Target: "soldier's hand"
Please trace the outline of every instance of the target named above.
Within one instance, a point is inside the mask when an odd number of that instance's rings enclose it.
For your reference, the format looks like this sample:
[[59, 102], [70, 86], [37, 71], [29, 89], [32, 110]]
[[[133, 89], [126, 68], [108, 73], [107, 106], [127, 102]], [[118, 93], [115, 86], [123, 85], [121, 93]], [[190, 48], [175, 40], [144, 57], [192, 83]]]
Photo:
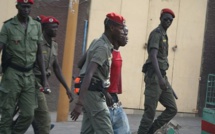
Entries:
[[42, 92], [46, 94], [50, 94], [51, 92], [51, 90], [49, 88], [45, 87], [40, 87], [40, 92]]
[[164, 79], [162, 78], [160, 78], [159, 81], [160, 88], [163, 90], [167, 90], [168, 88], [166, 83]]
[[76, 121], [81, 113], [82, 111], [83, 104], [79, 103], [76, 103], [74, 110], [72, 111], [70, 115], [71, 115], [72, 120]]
[[74, 99], [71, 91], [69, 90], [67, 90], [66, 93], [69, 99], [70, 104]]
[[109, 107], [113, 105], [114, 101], [113, 103], [113, 99], [112, 96], [108, 93], [105, 94], [107, 106], [109, 106]]

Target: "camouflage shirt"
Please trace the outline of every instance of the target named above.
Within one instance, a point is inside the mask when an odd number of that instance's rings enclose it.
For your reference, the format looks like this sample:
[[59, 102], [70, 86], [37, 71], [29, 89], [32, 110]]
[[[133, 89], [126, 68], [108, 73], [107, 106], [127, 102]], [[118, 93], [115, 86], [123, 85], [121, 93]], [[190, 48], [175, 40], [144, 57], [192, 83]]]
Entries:
[[[150, 52], [150, 50], [153, 49], [157, 49], [158, 51], [157, 57], [158, 61], [159, 67], [161, 70], [167, 70], [169, 66], [168, 60], [167, 56], [168, 58], [168, 37], [165, 31], [161, 25], [158, 26], [158, 27], [151, 32], [148, 40], [148, 45], [147, 49], [149, 54]], [[148, 57], [147, 61], [146, 59], [146, 64], [152, 62], [150, 58]]]
[[93, 79], [98, 79], [104, 81], [102, 82], [109, 81], [110, 73], [110, 67], [111, 63], [112, 53], [113, 46], [105, 35], [104, 34], [98, 39], [93, 41], [90, 45], [89, 49], [87, 51], [87, 55], [86, 60], [80, 72], [80, 75], [84, 75], [86, 71], [87, 67], [90, 62], [94, 62], [98, 64], [99, 65], [96, 71], [93, 76]]
[[[51, 67], [52, 67], [54, 62], [57, 58], [58, 52], [58, 45], [53, 39], [51, 44], [47, 44], [49, 43], [44, 39], [42, 44], [41, 45], [42, 49], [42, 53], [44, 57], [44, 61], [45, 65], [46, 74], [51, 74]], [[37, 75], [41, 75], [41, 72], [39, 67], [38, 64], [36, 64], [34, 70], [34, 74]]]
[[41, 43], [43, 39], [42, 38], [42, 32], [40, 23], [34, 20], [30, 17], [29, 18], [27, 29], [25, 30], [21, 24], [18, 20], [17, 16], [15, 16], [15, 17], [5, 22], [1, 30], [0, 35], [0, 42], [5, 43], [3, 44], [7, 46], [3, 46], [6, 47], [6, 52], [12, 56], [11, 62], [18, 65], [23, 67], [27, 67], [31, 66], [35, 63], [36, 59], [37, 52], [38, 48], [38, 43]]

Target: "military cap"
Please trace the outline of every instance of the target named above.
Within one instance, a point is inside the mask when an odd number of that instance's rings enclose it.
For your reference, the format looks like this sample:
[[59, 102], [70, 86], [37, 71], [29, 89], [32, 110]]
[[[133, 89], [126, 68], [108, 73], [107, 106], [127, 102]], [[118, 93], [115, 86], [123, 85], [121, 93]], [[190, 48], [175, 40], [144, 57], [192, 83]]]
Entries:
[[51, 16], [46, 16], [48, 17], [43, 17], [41, 20], [41, 22], [42, 24], [47, 23], [57, 23], [59, 26], [59, 21], [55, 18]]
[[34, 0], [17, 0], [18, 3], [27, 3], [34, 4]]
[[122, 16], [116, 13], [112, 12], [111, 12], [107, 14], [106, 17], [108, 19], [121, 25], [125, 25], [125, 18]]
[[38, 15], [36, 19], [41, 22], [43, 18], [44, 19], [46, 16], [42, 15], [39, 15], [39, 17]]
[[167, 8], [165, 8], [161, 10], [161, 15], [164, 13], [168, 13], [172, 15], [173, 17], [174, 18], [175, 18], [175, 14], [174, 13], [171, 9]]

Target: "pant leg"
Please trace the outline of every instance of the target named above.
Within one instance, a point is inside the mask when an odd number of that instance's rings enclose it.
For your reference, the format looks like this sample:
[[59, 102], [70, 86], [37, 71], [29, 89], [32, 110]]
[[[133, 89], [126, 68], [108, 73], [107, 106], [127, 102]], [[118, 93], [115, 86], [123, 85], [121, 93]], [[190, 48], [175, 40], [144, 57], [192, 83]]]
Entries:
[[160, 128], [165, 124], [169, 122], [177, 113], [177, 108], [175, 100], [172, 92], [172, 88], [167, 79], [166, 77], [166, 79], [169, 89], [165, 91], [162, 91], [161, 96], [160, 94], [159, 102], [166, 108], [162, 113], [161, 115], [157, 117], [157, 118], [154, 122], [151, 128], [150, 132], [153, 133]]
[[[87, 91], [86, 97], [84, 101], [84, 108], [86, 111], [88, 115], [88, 118], [91, 124], [90, 129], [93, 129], [96, 134], [113, 134], [112, 124], [111, 123], [110, 118], [110, 114], [105, 100], [106, 100], [104, 96], [101, 92], [91, 91]], [[86, 133], [87, 134], [85, 131], [87, 129], [83, 130], [83, 128], [81, 132], [84, 134]], [[82, 127], [84, 124], [85, 123], [82, 123]]]
[[144, 113], [140, 122], [139, 128], [138, 130], [138, 134], [147, 134], [153, 122], [155, 115], [158, 102], [161, 91], [156, 74], [153, 74], [153, 75], [149, 77], [146, 74], [145, 79], [145, 96], [144, 109]]
[[127, 116], [125, 112], [124, 112], [122, 107], [120, 106], [116, 108], [109, 108], [110, 112], [110, 115], [112, 120], [111, 120], [114, 133], [115, 134], [131, 134], [130, 129], [130, 128]]
[[93, 127], [91, 123], [90, 117], [90, 113], [86, 113], [88, 112], [83, 108], [83, 116], [81, 130], [81, 134], [94, 134], [95, 133]]
[[13, 115], [15, 108], [16, 101], [12, 101], [17, 99], [10, 99], [16, 97], [12, 95], [13, 94], [2, 92], [4, 91], [0, 91], [1, 97], [0, 95], [1, 111], [0, 128], [0, 134], [11, 134], [13, 119]]
[[12, 132], [12, 127], [14, 110], [15, 110], [16, 103], [21, 92], [22, 83], [19, 83], [22, 81], [22, 77], [20, 77], [17, 75], [16, 75], [14, 70], [10, 68], [8, 68], [5, 73], [4, 73], [1, 81], [0, 90], [0, 104], [1, 112], [0, 129], [0, 134], [11, 134]]
[[39, 88], [37, 92], [38, 108], [36, 108], [34, 114], [35, 114], [34, 116], [34, 120], [33, 122], [35, 127], [34, 127], [36, 131], [35, 134], [49, 134], [50, 132], [51, 117], [50, 116], [47, 103], [46, 98], [44, 93], [40, 92], [39, 93]]
[[36, 101], [35, 84], [35, 78], [33, 72], [30, 74], [26, 73], [28, 74], [24, 75], [23, 78], [25, 80], [21, 81], [24, 83], [24, 88], [23, 86], [20, 96], [19, 94], [18, 105], [20, 109], [20, 111], [19, 116], [17, 121], [13, 128], [12, 133], [13, 134], [24, 134], [27, 130], [32, 122], [34, 117], [34, 111], [36, 107]]

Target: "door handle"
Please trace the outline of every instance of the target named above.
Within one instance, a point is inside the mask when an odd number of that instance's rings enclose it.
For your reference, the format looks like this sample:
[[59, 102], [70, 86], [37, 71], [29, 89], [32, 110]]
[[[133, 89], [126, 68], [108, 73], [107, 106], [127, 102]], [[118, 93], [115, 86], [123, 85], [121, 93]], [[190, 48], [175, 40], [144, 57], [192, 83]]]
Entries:
[[172, 47], [172, 50], [175, 52], [177, 49], [177, 45], [176, 45]]
[[145, 43], [143, 47], [145, 50], [147, 49], [147, 45], [149, 44]]

